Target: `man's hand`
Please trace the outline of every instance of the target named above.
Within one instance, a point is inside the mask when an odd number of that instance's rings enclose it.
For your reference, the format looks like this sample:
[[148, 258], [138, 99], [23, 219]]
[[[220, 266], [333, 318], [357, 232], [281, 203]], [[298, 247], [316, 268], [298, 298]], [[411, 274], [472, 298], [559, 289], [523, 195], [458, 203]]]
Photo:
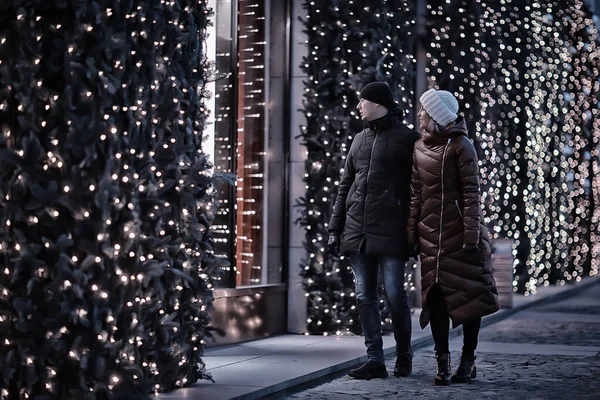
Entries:
[[478, 251], [479, 250], [477, 245], [475, 244], [464, 244], [463, 247], [464, 252], [469, 253], [474, 253]]
[[413, 258], [416, 260], [418, 257], [420, 253], [420, 251], [418, 243], [409, 243], [409, 258]]
[[340, 252], [340, 242], [341, 244], [340, 236], [339, 234], [332, 232], [330, 233], [329, 234], [328, 242], [327, 244], [330, 252], [335, 255], [339, 257], [341, 255]]

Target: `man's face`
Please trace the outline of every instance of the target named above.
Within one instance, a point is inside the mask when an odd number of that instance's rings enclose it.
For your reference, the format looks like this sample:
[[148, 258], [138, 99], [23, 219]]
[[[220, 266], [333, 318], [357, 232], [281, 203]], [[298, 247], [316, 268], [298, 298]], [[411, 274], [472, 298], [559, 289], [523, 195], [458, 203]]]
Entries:
[[431, 121], [431, 117], [429, 115], [421, 105], [421, 107], [419, 111], [419, 117], [420, 129], [423, 130], [427, 129]]
[[380, 106], [375, 103], [365, 99], [361, 98], [356, 108], [359, 112], [362, 120], [365, 121], [370, 121], [376, 119], [377, 112], [376, 109]]

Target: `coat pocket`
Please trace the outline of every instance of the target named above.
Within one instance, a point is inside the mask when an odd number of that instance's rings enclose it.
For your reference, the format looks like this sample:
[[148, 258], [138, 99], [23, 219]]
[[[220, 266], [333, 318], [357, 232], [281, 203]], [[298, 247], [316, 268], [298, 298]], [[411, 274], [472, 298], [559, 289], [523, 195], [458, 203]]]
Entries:
[[458, 200], [455, 200], [455, 204], [457, 208], [458, 213], [461, 219], [464, 220], [463, 214], [462, 214], [460, 206]]

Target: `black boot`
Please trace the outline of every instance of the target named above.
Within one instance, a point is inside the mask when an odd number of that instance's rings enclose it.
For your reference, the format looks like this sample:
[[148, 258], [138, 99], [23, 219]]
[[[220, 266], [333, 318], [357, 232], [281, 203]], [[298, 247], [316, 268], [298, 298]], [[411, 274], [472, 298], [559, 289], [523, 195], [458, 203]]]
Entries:
[[408, 353], [401, 353], [397, 354], [397, 357], [393, 374], [397, 377], [407, 377], [411, 375], [412, 371], [412, 361], [413, 355], [412, 350]]
[[449, 353], [444, 353], [437, 355], [438, 371], [435, 377], [434, 382], [435, 385], [449, 385], [451, 382], [451, 361]]
[[351, 378], [357, 379], [368, 380], [378, 378], [386, 378], [388, 375], [385, 364], [370, 360], [358, 368], [350, 371], [348, 374]]
[[476, 378], [476, 368], [474, 363], [476, 358], [475, 356], [465, 356], [463, 353], [458, 367], [451, 379], [452, 383], [471, 383], [472, 379]]

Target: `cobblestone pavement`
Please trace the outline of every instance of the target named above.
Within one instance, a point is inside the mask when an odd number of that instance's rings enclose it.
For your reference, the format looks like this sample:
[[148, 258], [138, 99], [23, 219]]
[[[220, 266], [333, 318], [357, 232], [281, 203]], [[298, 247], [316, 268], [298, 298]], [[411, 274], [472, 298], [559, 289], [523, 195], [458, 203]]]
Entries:
[[[546, 399], [600, 399], [600, 295], [600, 285], [593, 285], [575, 296], [562, 301], [529, 309], [518, 313], [510, 318], [483, 329], [480, 334], [476, 365], [478, 373], [477, 379], [471, 384], [453, 384], [447, 387], [433, 386], [433, 379], [436, 369], [436, 363], [432, 346], [415, 352], [412, 377], [407, 378], [396, 378], [392, 376], [394, 358], [387, 359], [387, 366], [390, 376], [384, 380], [358, 381], [342, 376], [313, 388], [281, 397], [281, 399], [405, 399], [525, 399], [529, 400]], [[451, 339], [452, 363], [454, 369], [459, 361], [462, 338]]]

